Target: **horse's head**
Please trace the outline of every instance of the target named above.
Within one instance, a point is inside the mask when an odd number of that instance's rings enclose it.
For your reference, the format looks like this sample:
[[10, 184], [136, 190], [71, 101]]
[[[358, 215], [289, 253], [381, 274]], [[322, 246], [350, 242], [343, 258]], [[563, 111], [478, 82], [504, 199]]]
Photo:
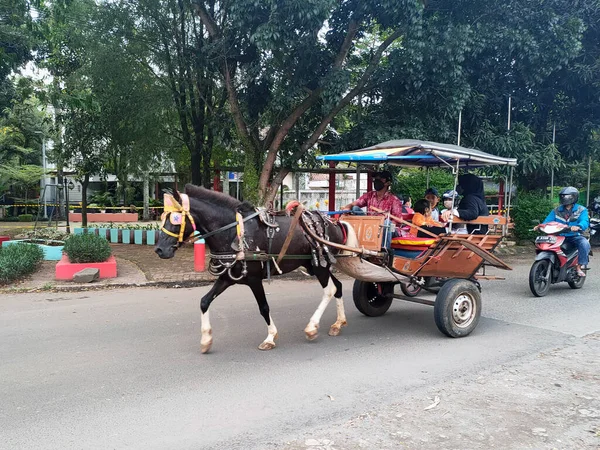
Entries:
[[155, 251], [160, 258], [167, 259], [174, 257], [175, 252], [183, 242], [187, 240], [194, 232], [196, 228], [194, 221], [190, 213], [190, 202], [189, 197], [175, 192], [173, 195], [169, 194], [164, 194], [164, 211], [161, 217], [162, 221], [161, 230], [158, 241], [155, 247]]

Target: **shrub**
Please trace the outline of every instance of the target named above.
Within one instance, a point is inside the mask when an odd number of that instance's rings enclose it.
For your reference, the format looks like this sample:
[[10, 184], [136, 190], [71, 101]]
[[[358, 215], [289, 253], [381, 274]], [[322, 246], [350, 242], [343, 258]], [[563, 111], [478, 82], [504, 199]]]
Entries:
[[514, 224], [514, 234], [518, 241], [532, 240], [536, 236], [536, 232], [530, 231], [537, 223], [541, 223], [553, 208], [552, 202], [543, 195], [536, 192], [519, 192], [517, 196], [516, 202], [511, 214]]
[[80, 235], [73, 235], [66, 239], [63, 250], [68, 256], [71, 263], [78, 263], [104, 262], [111, 256], [111, 249], [109, 244], [105, 239], [93, 234], [82, 234]]
[[33, 215], [31, 214], [22, 214], [18, 216], [19, 221], [22, 222], [31, 222], [33, 219]]
[[0, 284], [6, 284], [26, 275], [33, 273], [39, 266], [42, 261], [44, 256], [43, 251], [39, 246], [25, 243], [19, 243], [0, 248]]
[[[425, 170], [413, 169], [403, 169], [399, 176], [395, 178], [392, 189], [395, 194], [402, 195], [411, 195], [414, 204], [418, 200], [424, 198], [424, 194], [427, 187], [427, 173]], [[437, 189], [441, 196], [444, 191], [454, 188], [454, 176], [450, 170], [444, 169], [433, 169], [429, 171], [430, 177], [430, 181], [429, 186]]]

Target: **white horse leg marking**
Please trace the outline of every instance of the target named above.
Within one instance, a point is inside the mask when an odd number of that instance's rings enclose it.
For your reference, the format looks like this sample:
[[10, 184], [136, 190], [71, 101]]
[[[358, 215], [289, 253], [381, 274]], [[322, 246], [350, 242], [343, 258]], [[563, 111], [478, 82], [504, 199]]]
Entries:
[[304, 331], [308, 340], [315, 340], [318, 336], [318, 330], [320, 321], [323, 314], [332, 297], [333, 297], [336, 292], [336, 288], [330, 276], [327, 286], [323, 290], [323, 296], [321, 302], [313, 315], [310, 320]]
[[338, 336], [341, 330], [341, 328], [347, 325], [347, 321], [346, 319], [343, 298], [336, 298], [337, 318], [336, 322], [331, 326], [329, 333], [330, 336]]
[[201, 313], [201, 334], [202, 332], [201, 341], [201, 353], [207, 353], [210, 349], [212, 345], [212, 328], [210, 323], [209, 314], [209, 310], [205, 313]]
[[278, 337], [278, 332], [276, 327], [271, 316], [269, 316], [270, 321], [270, 325], [268, 325], [268, 335], [266, 339], [257, 347], [261, 350], [270, 350], [276, 347], [275, 341]]

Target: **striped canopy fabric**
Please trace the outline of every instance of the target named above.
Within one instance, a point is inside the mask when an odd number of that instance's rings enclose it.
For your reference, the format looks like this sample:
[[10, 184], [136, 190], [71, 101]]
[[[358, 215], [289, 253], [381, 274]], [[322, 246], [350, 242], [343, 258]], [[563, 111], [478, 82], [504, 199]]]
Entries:
[[456, 167], [458, 162], [459, 167], [468, 168], [473, 168], [498, 165], [516, 166], [518, 161], [514, 158], [505, 158], [483, 152], [478, 150], [465, 148], [455, 145], [413, 140], [392, 140], [359, 150], [331, 155], [317, 156], [318, 160], [326, 161], [355, 162], [365, 164], [385, 164], [409, 167]]

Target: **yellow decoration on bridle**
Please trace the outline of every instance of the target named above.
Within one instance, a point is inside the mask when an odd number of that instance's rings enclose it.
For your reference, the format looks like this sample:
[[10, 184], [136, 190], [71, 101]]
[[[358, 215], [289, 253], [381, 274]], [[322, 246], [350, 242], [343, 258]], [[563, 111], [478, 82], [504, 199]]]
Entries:
[[[186, 218], [188, 218], [194, 230], [196, 230], [195, 222], [190, 212], [190, 203], [189, 196], [185, 194], [180, 194], [182, 205], [175, 199], [173, 195], [168, 194], [164, 194], [164, 211], [162, 215], [161, 231], [170, 236], [177, 238], [179, 243], [184, 242], [184, 235], [186, 224]], [[173, 225], [180, 225], [180, 230], [178, 234], [170, 231], [165, 228], [166, 219], [168, 214], [170, 214], [170, 220]]]

